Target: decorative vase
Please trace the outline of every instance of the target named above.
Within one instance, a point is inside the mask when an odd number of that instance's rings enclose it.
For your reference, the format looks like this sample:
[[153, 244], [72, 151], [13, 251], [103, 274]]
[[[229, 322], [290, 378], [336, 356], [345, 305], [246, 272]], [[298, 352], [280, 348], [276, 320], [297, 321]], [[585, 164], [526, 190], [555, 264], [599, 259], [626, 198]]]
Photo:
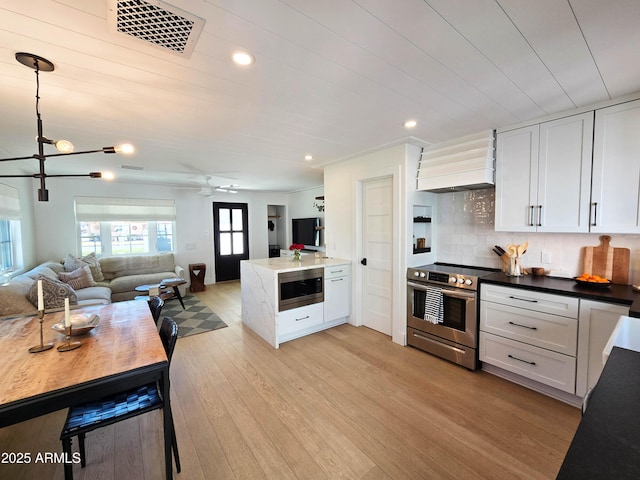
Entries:
[[296, 250], [293, 251], [293, 261], [300, 261], [300, 251], [296, 249]]

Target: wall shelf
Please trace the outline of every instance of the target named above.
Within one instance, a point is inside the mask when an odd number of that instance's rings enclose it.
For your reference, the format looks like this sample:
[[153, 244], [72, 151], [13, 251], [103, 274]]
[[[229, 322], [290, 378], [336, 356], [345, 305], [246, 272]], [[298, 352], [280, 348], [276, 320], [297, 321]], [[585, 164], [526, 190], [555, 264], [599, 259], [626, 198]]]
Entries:
[[413, 205], [412, 219], [413, 227], [413, 235], [412, 254], [418, 254], [429, 253], [432, 249], [432, 217], [433, 211], [432, 206], [426, 205]]

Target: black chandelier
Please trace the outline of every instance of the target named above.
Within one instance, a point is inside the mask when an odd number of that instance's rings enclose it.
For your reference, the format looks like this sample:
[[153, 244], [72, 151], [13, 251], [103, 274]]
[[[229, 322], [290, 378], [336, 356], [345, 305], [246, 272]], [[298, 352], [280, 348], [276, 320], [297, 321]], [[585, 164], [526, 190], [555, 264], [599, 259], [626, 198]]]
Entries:
[[[95, 153], [102, 153], [109, 154], [118, 153], [129, 154], [134, 152], [134, 148], [130, 143], [93, 150], [74, 152], [73, 144], [66, 140], [52, 140], [44, 136], [41, 116], [39, 110], [39, 71], [50, 72], [54, 70], [54, 64], [45, 58], [29, 53], [19, 52], [14, 55], [18, 62], [35, 70], [36, 76], [36, 98], [37, 133], [38, 153], [30, 156], [0, 159], [0, 162], [33, 159], [37, 159], [39, 163], [39, 172], [34, 174], [16, 175], [0, 175], [0, 178], [12, 178], [27, 177], [38, 178], [41, 186], [38, 190], [38, 201], [48, 201], [48, 191], [46, 187], [46, 177], [79, 177], [102, 178], [102, 172], [91, 172], [87, 174], [70, 174], [50, 175], [45, 172], [45, 159], [54, 157]], [[50, 154], [44, 154], [44, 144], [54, 145], [60, 153]]]

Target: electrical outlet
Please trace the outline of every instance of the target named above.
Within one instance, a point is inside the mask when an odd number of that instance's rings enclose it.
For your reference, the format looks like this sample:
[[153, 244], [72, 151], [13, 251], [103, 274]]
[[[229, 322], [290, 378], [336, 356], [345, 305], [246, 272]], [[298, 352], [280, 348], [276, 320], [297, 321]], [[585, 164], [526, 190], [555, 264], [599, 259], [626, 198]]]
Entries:
[[543, 251], [541, 254], [541, 262], [544, 263], [551, 263], [552, 261], [552, 256], [551, 252], [547, 252]]

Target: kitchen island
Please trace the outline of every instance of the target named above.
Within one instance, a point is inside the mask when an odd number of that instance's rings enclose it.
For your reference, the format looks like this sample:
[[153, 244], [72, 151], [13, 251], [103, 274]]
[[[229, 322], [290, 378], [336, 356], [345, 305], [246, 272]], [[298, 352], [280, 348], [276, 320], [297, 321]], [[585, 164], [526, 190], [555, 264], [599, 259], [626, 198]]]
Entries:
[[[317, 257], [310, 255], [303, 255], [300, 261], [295, 261], [290, 257], [280, 257], [240, 261], [241, 283], [242, 322], [276, 349], [280, 343], [323, 330], [347, 322], [350, 314], [351, 285], [350, 276], [351, 260]], [[310, 284], [314, 289], [313, 293], [309, 291]]]

